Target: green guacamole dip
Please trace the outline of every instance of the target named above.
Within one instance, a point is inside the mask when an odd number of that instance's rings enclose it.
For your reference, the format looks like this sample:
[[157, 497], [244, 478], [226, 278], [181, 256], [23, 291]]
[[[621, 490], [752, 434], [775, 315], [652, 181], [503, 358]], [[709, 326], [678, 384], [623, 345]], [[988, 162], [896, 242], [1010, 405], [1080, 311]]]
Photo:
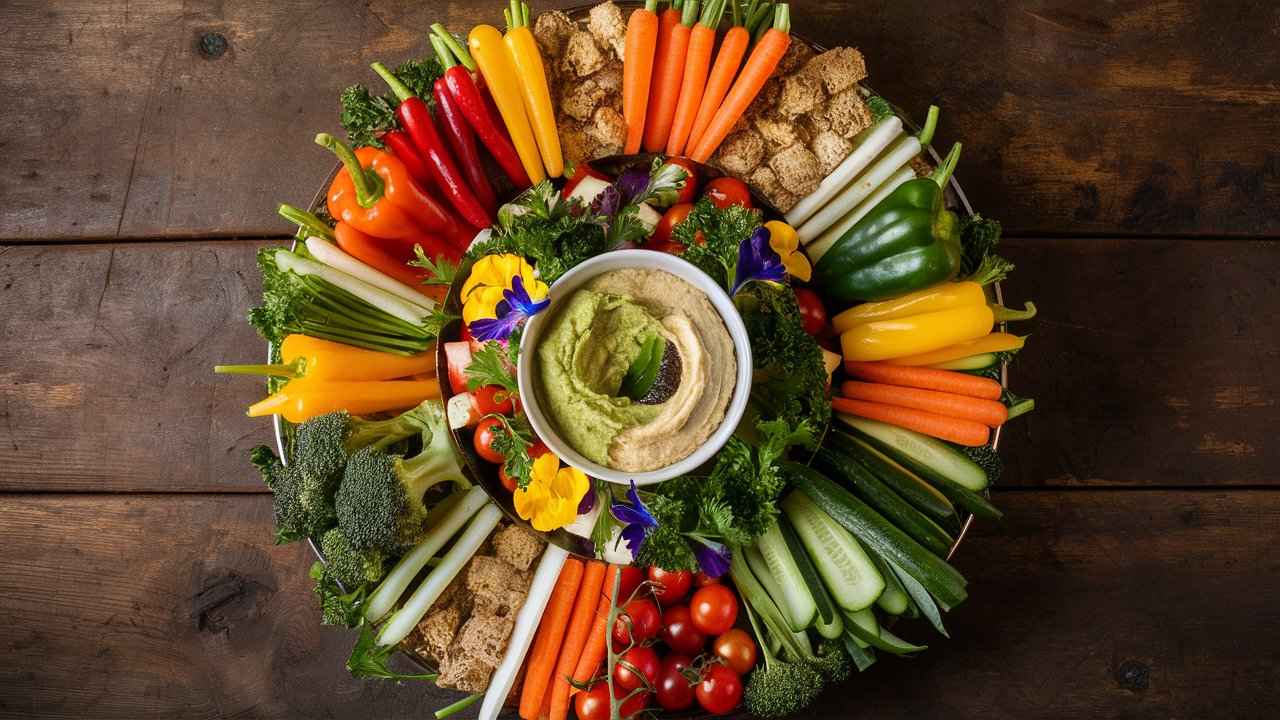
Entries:
[[642, 305], [625, 296], [580, 288], [560, 304], [536, 350], [538, 379], [542, 393], [544, 412], [556, 425], [562, 438], [585, 457], [601, 465], [610, 466], [609, 451], [614, 438], [622, 431], [652, 421], [662, 410], [661, 406], [640, 404], [618, 393], [624, 377], [648, 340], [656, 335], [664, 335], [662, 323]]

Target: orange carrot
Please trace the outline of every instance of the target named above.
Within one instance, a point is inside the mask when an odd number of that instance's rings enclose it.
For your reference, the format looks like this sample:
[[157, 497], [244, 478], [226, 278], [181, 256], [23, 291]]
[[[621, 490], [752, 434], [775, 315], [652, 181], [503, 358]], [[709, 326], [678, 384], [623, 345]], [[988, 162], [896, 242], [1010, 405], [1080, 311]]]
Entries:
[[657, 0], [646, 0], [644, 7], [634, 10], [629, 19], [625, 39], [623, 89], [623, 114], [628, 127], [624, 150], [625, 154], [634, 154], [640, 150], [659, 29], [659, 22], [656, 14]]
[[736, 0], [708, 0], [698, 21], [690, 33], [682, 82], [665, 153], [670, 156], [678, 156], [684, 153], [705, 88], [716, 36], [716, 29], [721, 19], [726, 1], [736, 2]]
[[987, 444], [989, 437], [989, 427], [978, 422], [949, 417], [911, 408], [839, 397], [832, 398], [832, 407], [838, 413], [843, 413], [880, 421], [937, 438], [967, 446], [981, 446]]
[[882, 362], [845, 361], [845, 368], [852, 375], [866, 381], [945, 392], [997, 401], [1002, 395], [1002, 388], [999, 382], [991, 379], [959, 372], [911, 366], [900, 366]]
[[[572, 676], [574, 682], [580, 684], [589, 682], [596, 674], [605, 658], [609, 633], [608, 621], [614, 582], [619, 570], [617, 566], [611, 565], [607, 575], [587, 640]], [[557, 716], [553, 713], [552, 720], [564, 720], [564, 715]]]
[[755, 98], [775, 69], [790, 45], [790, 34], [789, 4], [781, 3], [776, 6], [773, 26], [760, 38], [726, 96], [689, 156], [695, 161], [706, 162], [716, 150]]
[[561, 647], [584, 572], [584, 562], [575, 558], [569, 558], [562, 569], [541, 620], [536, 638], [528, 656], [526, 673], [521, 692], [519, 715], [525, 720], [535, 720], [543, 704], [559, 655]]
[[750, 35], [743, 26], [736, 24], [727, 31], [708, 77], [703, 95], [699, 103], [693, 125], [684, 149], [686, 153], [695, 147], [711, 121], [733, 82], [751, 39]]
[[842, 384], [842, 394], [849, 398], [921, 410], [953, 418], [975, 421], [991, 427], [997, 427], [1008, 419], [1008, 409], [999, 401], [975, 398], [959, 394], [884, 384], [853, 381], [847, 381]]
[[593, 641], [599, 605], [604, 601], [607, 615], [608, 592], [602, 593], [603, 588], [612, 586], [612, 579], [617, 573], [616, 566], [608, 566], [608, 573], [604, 563], [593, 561], [588, 564], [574, 604], [570, 622], [563, 642], [552, 682], [549, 718], [563, 720], [567, 717], [572, 686], [570, 682], [587, 646]]
[[697, 0], [673, 0], [671, 7], [660, 16], [660, 26], [643, 135], [643, 147], [650, 152], [661, 152], [667, 144], [682, 85], [692, 25], [697, 17]]

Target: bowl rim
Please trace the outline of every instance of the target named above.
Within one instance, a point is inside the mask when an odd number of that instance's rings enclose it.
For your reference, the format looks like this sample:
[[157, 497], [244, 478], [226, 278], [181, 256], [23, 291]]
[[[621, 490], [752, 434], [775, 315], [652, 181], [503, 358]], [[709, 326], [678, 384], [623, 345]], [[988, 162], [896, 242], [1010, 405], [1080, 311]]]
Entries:
[[[696, 266], [672, 254], [642, 249], [622, 249], [601, 254], [576, 265], [553, 283], [548, 291], [552, 302], [547, 312], [539, 313], [528, 321], [521, 337], [520, 360], [517, 367], [519, 391], [526, 416], [535, 433], [562, 461], [592, 477], [621, 485], [652, 485], [689, 473], [709, 461], [724, 445], [735, 431], [745, 412], [749, 398], [753, 364], [750, 342], [745, 325], [731, 298], [723, 288]], [[555, 423], [542, 410], [541, 392], [530, 355], [557, 311], [556, 300], [566, 298], [589, 282], [605, 273], [629, 269], [634, 270], [660, 270], [688, 283], [707, 296], [730, 335], [737, 362], [732, 396], [723, 418], [713, 433], [690, 454], [658, 469], [640, 472], [630, 472], [608, 467], [587, 459], [560, 436]]]

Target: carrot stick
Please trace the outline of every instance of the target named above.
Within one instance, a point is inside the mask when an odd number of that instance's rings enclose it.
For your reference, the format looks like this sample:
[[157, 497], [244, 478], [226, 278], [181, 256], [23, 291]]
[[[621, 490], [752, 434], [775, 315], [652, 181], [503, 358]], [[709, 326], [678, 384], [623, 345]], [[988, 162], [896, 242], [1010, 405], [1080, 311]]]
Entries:
[[892, 365], [884, 362], [869, 362], [845, 361], [845, 369], [857, 378], [871, 382], [932, 390], [997, 401], [1003, 393], [1000, 383], [992, 379], [959, 372], [920, 367]]
[[773, 26], [760, 38], [741, 71], [689, 157], [698, 162], [706, 162], [724, 140], [755, 98], [786, 52], [790, 44], [790, 34], [789, 4], [783, 3], [776, 6]]
[[839, 397], [831, 399], [834, 411], [880, 421], [915, 431], [934, 437], [967, 446], [981, 446], [987, 444], [989, 437], [989, 428], [981, 423], [944, 416], [911, 408]]
[[842, 394], [849, 398], [921, 410], [953, 418], [975, 421], [991, 427], [997, 427], [1008, 419], [1008, 409], [1001, 403], [995, 400], [982, 399], [946, 392], [876, 383], [847, 381], [842, 384]]
[[628, 127], [624, 150], [625, 155], [637, 153], [641, 145], [659, 29], [659, 22], [656, 14], [657, 0], [646, 0], [645, 5], [633, 11], [628, 22], [624, 48], [623, 115]]
[[521, 693], [519, 713], [524, 720], [535, 720], [543, 704], [558, 658], [585, 569], [583, 561], [570, 557], [563, 567], [543, 615], [534, 643], [528, 656], [526, 673]]
[[692, 25], [697, 18], [698, 0], [682, 0], [674, 0], [671, 7], [660, 16], [660, 27], [643, 135], [643, 147], [650, 152], [661, 152], [667, 144], [682, 85]]
[[[698, 106], [693, 125], [684, 149], [687, 152], [696, 146], [730, 88], [750, 41], [750, 35], [742, 25], [736, 24], [728, 30], [722, 41], [706, 83], [704, 93]], [[732, 3], [736, 0], [727, 0]]]
[[701, 17], [690, 33], [682, 82], [665, 153], [670, 156], [683, 155], [704, 92], [716, 37], [716, 29], [722, 17], [725, 2], [734, 0], [709, 0], [703, 10]]
[[[589, 682], [596, 674], [605, 659], [609, 635], [608, 620], [612, 601], [611, 595], [615, 577], [619, 570], [617, 566], [611, 565], [602, 590], [587, 640], [572, 675], [574, 683], [581, 684]], [[552, 720], [564, 720], [564, 715], [556, 715], [553, 711]]]
[[617, 573], [616, 567], [608, 565], [608, 573], [604, 563], [592, 561], [587, 567], [575, 601], [571, 618], [561, 649], [551, 687], [551, 700], [549, 718], [563, 720], [567, 717], [572, 686], [570, 682], [589, 642], [595, 640], [595, 629], [599, 605], [606, 602], [606, 618], [607, 614], [608, 593], [602, 594], [607, 575], [611, 588], [613, 575]]

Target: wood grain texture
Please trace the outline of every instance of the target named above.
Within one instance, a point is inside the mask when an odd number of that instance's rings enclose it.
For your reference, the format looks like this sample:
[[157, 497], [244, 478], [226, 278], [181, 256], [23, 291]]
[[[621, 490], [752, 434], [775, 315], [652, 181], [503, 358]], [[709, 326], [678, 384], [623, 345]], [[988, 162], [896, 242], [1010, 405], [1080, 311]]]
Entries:
[[[884, 660], [839, 692], [827, 693], [811, 716], [854, 718], [980, 717], [1025, 719], [1078, 717], [1262, 719], [1280, 698], [1280, 609], [1271, 600], [1280, 590], [1280, 567], [1270, 550], [1280, 538], [1280, 496], [1272, 492], [1080, 492], [1003, 493], [998, 499], [1009, 514], [1004, 526], [980, 525], [957, 562], [971, 581], [969, 601], [947, 618], [952, 640], [933, 639], [923, 626], [899, 628], [910, 639], [926, 639], [934, 645], [914, 662]], [[305, 571], [311, 560], [306, 546], [271, 547], [269, 502], [261, 496], [152, 496], [148, 497], [8, 496], [0, 537], [7, 554], [0, 562], [0, 718], [421, 718], [454, 696], [422, 685], [397, 686], [349, 679], [342, 664], [353, 638], [348, 632], [320, 627]]]
[[[937, 2], [874, 0], [853, 5], [829, 0], [795, 7], [793, 27], [823, 44], [858, 45], [866, 52], [872, 85], [917, 115], [932, 101], [944, 107], [940, 144], [963, 139], [967, 149], [958, 174], [978, 206], [1003, 217], [1012, 233], [1171, 234], [1276, 236], [1280, 231], [1280, 156], [1273, 139], [1280, 134], [1280, 52], [1280, 8], [1274, 4], [1194, 1], [1087, 3], [1051, 0], [1029, 4], [1004, 1], [954, 6]], [[373, 59], [394, 61], [424, 52], [423, 34], [434, 19], [461, 31], [480, 21], [500, 23], [499, 6], [466, 2], [215, 2], [211, 0], [84, 3], [19, 1], [0, 4], [0, 24], [13, 29], [0, 51], [0, 87], [8, 101], [1, 110], [0, 238], [17, 239], [275, 235], [285, 230], [272, 213], [274, 201], [307, 201], [332, 159], [310, 142], [315, 131], [337, 129], [336, 95], [345, 84], [377, 82], [366, 66]], [[539, 3], [535, 11], [575, 4], [557, 0]]]

